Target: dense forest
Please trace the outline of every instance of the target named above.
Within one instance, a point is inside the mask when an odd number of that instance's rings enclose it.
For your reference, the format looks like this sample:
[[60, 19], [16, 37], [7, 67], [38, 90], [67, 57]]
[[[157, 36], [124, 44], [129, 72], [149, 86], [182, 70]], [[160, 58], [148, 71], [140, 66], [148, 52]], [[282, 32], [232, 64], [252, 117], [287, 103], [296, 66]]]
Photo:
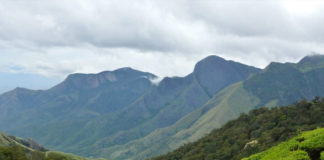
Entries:
[[237, 119], [230, 121], [220, 128], [214, 130], [209, 134], [195, 142], [186, 144], [172, 152], [169, 152], [168, 154], [153, 158], [150, 160], [164, 160], [168, 159], [177, 160], [192, 160], [199, 159], [210, 160], [221, 159], [219, 160], [230, 159], [237, 160], [266, 150], [284, 141], [286, 141], [299, 134], [303, 131], [312, 130], [324, 126], [324, 98], [315, 97], [312, 101], [302, 100], [291, 105], [272, 108], [261, 108], [253, 110], [246, 114], [242, 113]]

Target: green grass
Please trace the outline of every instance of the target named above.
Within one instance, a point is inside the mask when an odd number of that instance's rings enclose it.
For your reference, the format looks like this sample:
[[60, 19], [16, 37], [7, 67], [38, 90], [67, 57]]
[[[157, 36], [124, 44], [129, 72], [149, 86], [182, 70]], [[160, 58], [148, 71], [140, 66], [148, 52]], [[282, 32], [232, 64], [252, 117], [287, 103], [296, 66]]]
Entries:
[[275, 160], [273, 159], [280, 160], [308, 160], [322, 158], [320, 159], [324, 160], [324, 153], [323, 155], [324, 147], [324, 128], [322, 128], [311, 131], [304, 132], [298, 136], [286, 142], [284, 142], [263, 152], [253, 155], [248, 158], [244, 158], [243, 160]]
[[208, 105], [212, 106], [210, 110], [201, 116], [198, 121], [193, 124], [190, 128], [183, 130], [175, 135], [173, 136], [177, 139], [186, 140], [174, 145], [178, 146], [184, 142], [191, 142], [197, 140], [214, 129], [219, 127], [225, 123], [229, 120], [233, 119], [239, 116], [241, 112], [247, 112], [253, 108], [259, 101], [251, 95], [246, 91], [244, 89], [241, 82], [238, 83], [234, 84], [222, 91], [218, 94], [214, 96], [214, 98], [207, 102], [206, 106], [202, 107], [202, 111], [206, 109]]
[[45, 158], [46, 156], [45, 160], [106, 160], [104, 159], [98, 159], [86, 158], [82, 157], [67, 153], [53, 151], [49, 151], [45, 153]]
[[[33, 148], [29, 147], [36, 144], [29, 144], [32, 142], [17, 137], [11, 136], [1, 133], [0, 134], [0, 160], [105, 160], [103, 159], [96, 159], [86, 158], [67, 153], [52, 151], [46, 151], [46, 149], [42, 147]], [[40, 149], [42, 150], [38, 150], [38, 148]]]

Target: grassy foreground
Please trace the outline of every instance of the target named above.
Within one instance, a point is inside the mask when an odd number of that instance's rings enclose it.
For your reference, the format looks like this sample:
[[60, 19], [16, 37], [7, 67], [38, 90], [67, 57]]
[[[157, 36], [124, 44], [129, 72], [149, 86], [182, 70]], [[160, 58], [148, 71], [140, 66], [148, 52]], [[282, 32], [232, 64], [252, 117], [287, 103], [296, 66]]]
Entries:
[[[86, 158], [67, 153], [52, 151], [50, 151], [43, 147], [38, 144], [32, 140], [27, 140], [12, 136], [1, 133], [0, 134], [0, 160], [96, 160], [94, 159]], [[95, 159], [98, 160], [106, 160], [104, 159]]]
[[284, 142], [263, 152], [253, 155], [248, 158], [244, 158], [243, 160], [275, 160], [273, 159], [280, 160], [320, 160], [318, 159], [324, 160], [324, 128], [322, 128], [311, 131], [304, 132], [298, 136], [286, 142]]

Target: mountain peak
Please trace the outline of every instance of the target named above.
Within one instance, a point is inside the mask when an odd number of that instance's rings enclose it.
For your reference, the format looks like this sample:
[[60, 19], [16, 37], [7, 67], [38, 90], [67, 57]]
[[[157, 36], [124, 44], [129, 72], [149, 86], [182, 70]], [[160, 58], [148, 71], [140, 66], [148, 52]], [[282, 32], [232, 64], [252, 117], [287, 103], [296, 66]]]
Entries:
[[307, 71], [318, 68], [323, 68], [324, 66], [324, 55], [319, 54], [315, 54], [315, 53], [311, 55], [309, 55], [301, 59], [297, 64], [300, 69], [304, 71]]
[[198, 62], [195, 66], [195, 71], [200, 69], [202, 67], [210, 67], [216, 64], [217, 64], [221, 65], [226, 63], [227, 61], [224, 59], [218, 56], [212, 55], [211, 55], [207, 57]]
[[210, 55], [205, 58], [200, 61], [207, 60], [225, 60], [225, 59], [219, 56], [215, 55]]
[[[70, 75], [60, 84], [57, 86], [66, 86], [62, 88], [64, 88], [68, 87], [68, 88], [72, 87], [73, 88], [94, 88], [98, 87], [102, 84], [107, 83], [119, 82], [121, 81], [126, 82], [130, 81], [129, 82], [142, 78], [153, 79], [157, 77], [153, 74], [147, 72], [143, 72], [133, 69], [129, 67], [124, 67], [126, 68], [122, 68], [111, 71], [104, 71], [99, 73], [93, 74], [89, 74], [75, 73]], [[58, 87], [53, 87], [56, 88]]]
[[32, 90], [25, 88], [19, 87], [17, 87], [11, 91], [5, 92], [8, 93], [23, 93], [36, 91], [37, 90]]
[[124, 67], [117, 69], [112, 72], [127, 72], [136, 71], [136, 72], [139, 70], [136, 70], [130, 67]]
[[245, 65], [237, 62], [231, 61], [226, 60], [220, 57], [213, 55], [211, 55], [198, 62], [196, 65], [193, 73], [200, 84], [206, 91], [209, 95], [214, 95], [215, 93], [229, 84], [237, 82], [246, 79], [251, 73], [255, 73], [260, 71], [260, 69]]
[[144, 77], [149, 79], [153, 79], [158, 77], [157, 76], [153, 74], [148, 72], [144, 72], [134, 69], [130, 67], [122, 67], [124, 68], [120, 68], [113, 71], [107, 71], [113, 73], [114, 73], [114, 74], [125, 78], [134, 77]]
[[314, 54], [308, 55], [301, 59], [298, 63], [299, 64], [310, 64], [315, 63], [324, 62], [324, 55], [319, 54], [315, 53]]

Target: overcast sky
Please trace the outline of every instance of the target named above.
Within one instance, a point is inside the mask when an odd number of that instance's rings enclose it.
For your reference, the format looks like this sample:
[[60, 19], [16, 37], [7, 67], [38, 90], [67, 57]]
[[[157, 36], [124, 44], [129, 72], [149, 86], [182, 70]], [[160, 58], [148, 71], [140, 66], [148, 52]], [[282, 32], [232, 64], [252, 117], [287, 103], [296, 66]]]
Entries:
[[183, 76], [192, 71], [195, 63], [208, 55], [214, 54], [222, 57], [258, 67], [265, 67], [270, 61], [289, 62], [295, 62], [311, 52], [324, 53], [324, 3], [316, 0], [277, 1], [273, 0], [182, 0], [62, 0], [0, 0], [0, 72], [9, 73], [37, 74], [49, 77], [63, 78], [68, 74], [76, 72], [89, 73], [129, 66], [139, 70], [148, 71], [161, 76]]

